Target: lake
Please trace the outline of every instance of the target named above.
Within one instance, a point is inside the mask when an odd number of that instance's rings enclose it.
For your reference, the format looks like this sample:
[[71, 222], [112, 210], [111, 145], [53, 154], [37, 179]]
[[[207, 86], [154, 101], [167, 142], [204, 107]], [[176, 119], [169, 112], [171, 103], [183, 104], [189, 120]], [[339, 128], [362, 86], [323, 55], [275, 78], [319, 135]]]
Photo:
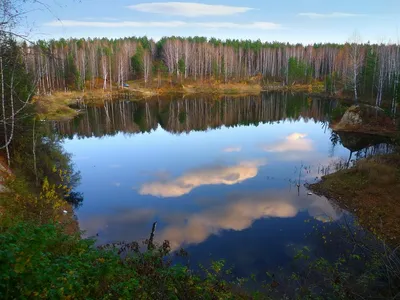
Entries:
[[[77, 190], [85, 195], [83, 204], [76, 212], [79, 223], [86, 236], [96, 236], [99, 244], [121, 241], [139, 241], [149, 238], [153, 222], [157, 222], [155, 241], [169, 240], [173, 250], [183, 248], [189, 252], [191, 265], [206, 264], [212, 260], [224, 258], [237, 276], [261, 275], [267, 270], [290, 265], [296, 249], [306, 246], [316, 253], [333, 252], [335, 247], [328, 247], [315, 233], [316, 227], [326, 230], [347, 214], [325, 198], [311, 194], [303, 185], [320, 179], [322, 175], [333, 172], [339, 160], [347, 162], [353, 149], [346, 149], [328, 127], [332, 113], [337, 105], [337, 101], [314, 99], [301, 95], [264, 93], [260, 96], [214, 98], [207, 95], [185, 98], [174, 96], [167, 98], [138, 101], [122, 100], [94, 107], [84, 107], [83, 113], [72, 121], [55, 123], [56, 130], [64, 137], [64, 149], [71, 154], [76, 170], [81, 172], [82, 180]], [[369, 149], [356, 152], [353, 158], [368, 154]]]

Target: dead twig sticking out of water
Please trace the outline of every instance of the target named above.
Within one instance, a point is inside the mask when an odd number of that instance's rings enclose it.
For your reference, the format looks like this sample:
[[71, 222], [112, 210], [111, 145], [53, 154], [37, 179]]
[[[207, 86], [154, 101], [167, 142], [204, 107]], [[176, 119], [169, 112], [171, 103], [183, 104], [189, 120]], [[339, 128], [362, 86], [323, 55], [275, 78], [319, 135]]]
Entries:
[[149, 240], [148, 246], [148, 250], [150, 250], [154, 249], [154, 244], [153, 242], [156, 228], [157, 222], [154, 222], [152, 228], [152, 229]]
[[298, 196], [300, 196], [300, 190], [301, 178], [301, 174], [303, 166], [303, 164], [302, 162], [299, 170], [299, 176], [297, 186]]

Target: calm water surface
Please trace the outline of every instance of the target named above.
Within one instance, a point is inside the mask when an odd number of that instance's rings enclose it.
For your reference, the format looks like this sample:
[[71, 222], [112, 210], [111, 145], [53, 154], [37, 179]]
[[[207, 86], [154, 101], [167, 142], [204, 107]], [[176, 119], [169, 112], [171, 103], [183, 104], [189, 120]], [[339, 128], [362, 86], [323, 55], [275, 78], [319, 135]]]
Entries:
[[[264, 94], [259, 97], [228, 98], [217, 100], [205, 97], [182, 99], [158, 99], [140, 102], [120, 101], [93, 108], [88, 107], [82, 115], [70, 122], [56, 124], [58, 132], [66, 136], [64, 144], [66, 151], [72, 154], [76, 169], [81, 172], [82, 180], [78, 190], [84, 194], [83, 206], [76, 211], [80, 225], [88, 237], [98, 234], [98, 244], [119, 241], [143, 240], [149, 237], [152, 223], [158, 221], [156, 241], [169, 240], [174, 250], [184, 247], [191, 254], [191, 264], [206, 263], [212, 259], [225, 258], [236, 274], [246, 276], [290, 263], [294, 255], [294, 247], [307, 246], [316, 251], [323, 251], [324, 244], [310, 235], [317, 224], [328, 225], [346, 214], [324, 198], [309, 194], [302, 184], [314, 182], [323, 174], [331, 170], [326, 168], [339, 158], [348, 159], [350, 151], [338, 143], [332, 144], [332, 133], [328, 126], [331, 113], [336, 105], [335, 101], [311, 99], [300, 95]], [[297, 185], [299, 178], [301, 185], [298, 192]]]

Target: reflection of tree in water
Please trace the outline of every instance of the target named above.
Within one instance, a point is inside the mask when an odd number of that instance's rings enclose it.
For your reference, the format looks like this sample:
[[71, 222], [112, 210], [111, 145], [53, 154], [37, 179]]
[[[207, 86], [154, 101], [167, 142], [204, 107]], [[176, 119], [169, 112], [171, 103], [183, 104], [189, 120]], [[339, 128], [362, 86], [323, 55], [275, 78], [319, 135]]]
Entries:
[[372, 156], [384, 154], [388, 154], [393, 152], [395, 148], [394, 145], [392, 145], [387, 143], [383, 143], [381, 144], [373, 145], [371, 146], [355, 152], [354, 155], [356, 159], [356, 160], [369, 157]]
[[[80, 173], [74, 171], [72, 162], [69, 154], [64, 152], [61, 143], [60, 136], [54, 132], [53, 128], [46, 123], [37, 122], [32, 118], [26, 118], [18, 121], [16, 134], [11, 147], [11, 168], [18, 178], [23, 178], [28, 185], [29, 189], [40, 192], [44, 179], [47, 178], [49, 183], [56, 185], [56, 191], [70, 203], [76, 207], [82, 204], [83, 198], [83, 194], [72, 191], [79, 183], [80, 179]], [[71, 192], [68, 195], [62, 187], [63, 185], [68, 187]]]
[[368, 134], [361, 133], [343, 132], [336, 132], [332, 131], [331, 135], [330, 140], [332, 144], [330, 156], [333, 157], [336, 146], [340, 144], [345, 148], [349, 150], [349, 154], [348, 158], [341, 160], [336, 161], [333, 166], [333, 171], [337, 171], [351, 167], [353, 163], [361, 159], [366, 158], [377, 155], [387, 154], [391, 153], [395, 150], [395, 146], [392, 140], [387, 137]]
[[216, 100], [206, 96], [191, 97], [178, 99], [174, 97], [153, 99], [139, 102], [123, 101], [110, 102], [100, 107], [88, 107], [81, 116], [71, 121], [54, 123], [58, 132], [71, 138], [75, 134], [82, 137], [114, 135], [120, 132], [131, 133], [149, 132], [156, 129], [159, 125], [168, 132], [175, 133], [180, 133], [218, 128], [222, 126], [232, 127], [243, 125], [257, 125], [261, 123], [269, 123], [283, 121], [296, 121], [302, 118], [307, 121], [328, 123], [331, 109], [336, 105], [335, 101], [312, 99], [299, 95], [271, 93], [266, 93], [259, 96], [233, 97], [226, 96]]
[[338, 145], [340, 141], [340, 137], [339, 136], [336, 132], [332, 131], [330, 139], [331, 143], [331, 147], [329, 156], [334, 158], [336, 146]]
[[[37, 112], [32, 104], [32, 99], [35, 89], [33, 74], [27, 74], [26, 66], [22, 58], [23, 54], [16, 41], [2, 32], [0, 36], [0, 64], [1, 82], [0, 87], [2, 98], [0, 122], [0, 145], [2, 164], [6, 161], [8, 166], [16, 176], [18, 183], [24, 182], [30, 192], [35, 191], [39, 192], [47, 177], [49, 184], [55, 184], [60, 195], [66, 196], [66, 188], [73, 188], [79, 181], [79, 173], [74, 173], [70, 157], [63, 151], [58, 137], [48, 125], [36, 120]], [[68, 198], [76, 204], [82, 201], [82, 195], [75, 193]], [[21, 183], [22, 188], [26, 187]]]
[[343, 146], [349, 150], [349, 156], [347, 165], [349, 166], [352, 159], [357, 160], [375, 155], [386, 154], [393, 152], [394, 147], [391, 140], [387, 137], [367, 134], [354, 133], [348, 132], [339, 132], [337, 133], [333, 132], [331, 138], [332, 144], [340, 142]]

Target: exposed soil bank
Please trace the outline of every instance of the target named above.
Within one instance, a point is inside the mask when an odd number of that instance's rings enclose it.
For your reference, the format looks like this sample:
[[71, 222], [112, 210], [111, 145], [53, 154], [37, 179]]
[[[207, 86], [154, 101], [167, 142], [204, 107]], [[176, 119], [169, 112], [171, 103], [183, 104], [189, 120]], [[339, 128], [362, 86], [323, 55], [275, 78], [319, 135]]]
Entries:
[[388, 154], [362, 160], [358, 162], [354, 167], [323, 177], [321, 182], [309, 186], [309, 188], [317, 194], [325, 196], [335, 201], [342, 207], [353, 213], [364, 227], [372, 232], [392, 245], [397, 245], [400, 241], [400, 154]]

